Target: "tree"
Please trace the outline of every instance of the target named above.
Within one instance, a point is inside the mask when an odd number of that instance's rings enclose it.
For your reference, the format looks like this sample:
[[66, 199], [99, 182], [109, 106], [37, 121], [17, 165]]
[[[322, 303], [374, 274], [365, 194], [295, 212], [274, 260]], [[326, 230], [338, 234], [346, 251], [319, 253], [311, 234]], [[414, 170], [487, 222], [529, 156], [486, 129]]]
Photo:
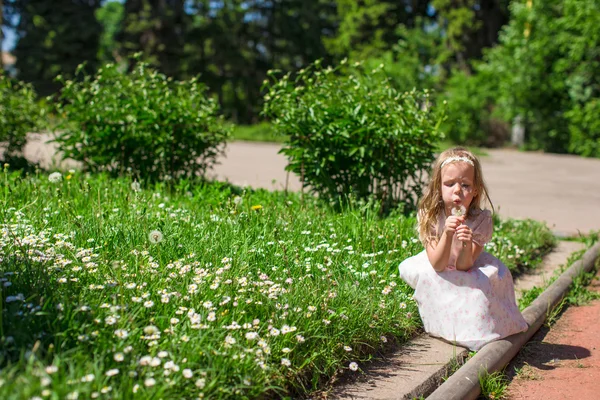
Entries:
[[122, 22], [124, 12], [124, 8], [121, 2], [114, 0], [110, 0], [105, 2], [103, 6], [96, 11], [96, 18], [103, 28], [102, 34], [100, 38], [100, 44], [98, 54], [98, 58], [101, 62], [120, 61], [121, 58], [118, 52], [118, 48], [116, 40], [116, 35]]
[[99, 37], [102, 29], [95, 17], [95, 12], [100, 5], [101, 0], [56, 0], [52, 2], [41, 0], [12, 0], [12, 5], [20, 17], [17, 27], [18, 39], [14, 53], [17, 59], [16, 64], [19, 79], [33, 84], [40, 95], [46, 95], [54, 92], [59, 88], [59, 84], [54, 80], [57, 75], [72, 76], [79, 64], [85, 62], [87, 65], [86, 69], [91, 72], [96, 68]]
[[144, 55], [144, 60], [154, 65], [162, 72], [171, 77], [181, 78], [181, 61], [184, 55], [185, 38], [191, 19], [184, 9], [186, 0], [125, 0], [123, 20], [116, 38], [120, 44], [123, 55], [129, 58], [134, 54], [140, 52]]
[[454, 64], [464, 72], [471, 73], [471, 67], [470, 60], [481, 58], [483, 49], [494, 46], [498, 41], [498, 35], [501, 27], [507, 23], [509, 15], [508, 8], [509, 0], [432, 0], [431, 4], [436, 12], [438, 23], [445, 31], [445, 38], [448, 55], [446, 57], [450, 62], [446, 64], [446, 69], [450, 70]]
[[186, 74], [198, 73], [218, 97], [225, 114], [234, 121], [246, 123], [255, 122], [261, 107], [261, 87], [269, 69], [296, 70], [319, 58], [329, 58], [322, 39], [332, 34], [334, 28], [332, 20], [335, 15], [335, 4], [325, 0], [280, 0], [266, 1], [228, 0], [218, 3], [206, 0], [192, 1], [188, 10], [193, 16], [192, 27], [187, 36], [186, 45]]
[[337, 0], [337, 11], [339, 23], [339, 27], [334, 37], [326, 41], [327, 49], [332, 53], [338, 56], [354, 55], [367, 56], [379, 53], [386, 50], [397, 41], [396, 29], [401, 24], [412, 28], [417, 17], [427, 17], [428, 2], [419, 0], [408, 1], [372, 0]]
[[526, 143], [529, 148], [563, 153], [567, 152], [589, 156], [600, 157], [600, 125], [598, 117], [600, 113], [600, 4], [595, 0], [526, 0], [511, 3], [511, 21], [501, 33], [500, 45], [490, 51], [486, 58], [488, 62], [480, 67], [499, 79], [497, 101], [505, 119], [509, 121], [520, 115], [524, 118], [526, 126]]

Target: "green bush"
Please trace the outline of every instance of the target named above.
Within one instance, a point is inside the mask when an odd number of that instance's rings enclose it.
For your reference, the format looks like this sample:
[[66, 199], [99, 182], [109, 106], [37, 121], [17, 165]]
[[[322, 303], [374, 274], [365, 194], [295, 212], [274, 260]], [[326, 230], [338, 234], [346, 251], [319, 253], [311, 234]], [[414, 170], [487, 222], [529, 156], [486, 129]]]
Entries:
[[357, 63], [342, 73], [345, 63], [335, 68], [324, 68], [318, 61], [292, 77], [290, 73], [278, 77], [276, 72], [269, 73], [273, 81], [264, 83], [269, 92], [265, 95], [264, 115], [270, 118], [276, 131], [289, 137], [281, 151], [289, 160], [288, 169], [301, 177], [303, 184], [326, 200], [338, 204], [348, 197], [363, 199], [373, 197], [381, 204], [384, 211], [401, 203], [413, 209], [420, 190], [425, 170], [429, 168], [437, 142], [442, 136], [438, 129], [442, 117], [430, 108], [428, 92], [400, 93], [394, 89], [380, 67], [367, 72]]
[[205, 86], [195, 78], [188, 81], [175, 81], [152, 69], [146, 63], [138, 63], [131, 73], [123, 73], [115, 64], [108, 64], [99, 70], [96, 77], [84, 76], [78, 81], [66, 81], [58, 99], [57, 109], [65, 121], [60, 127], [65, 130], [55, 139], [66, 157], [82, 162], [85, 170], [93, 171], [106, 170], [115, 176], [129, 171], [139, 179], [156, 181], [204, 175], [224, 146], [230, 130], [225, 126], [217, 115], [218, 109], [216, 102], [205, 95]]
[[476, 74], [468, 75], [463, 71], [455, 70], [446, 85], [446, 91], [442, 97], [447, 103], [447, 117], [443, 126], [446, 134], [454, 143], [471, 146], [500, 146], [509, 138], [509, 125], [493, 116], [495, 104], [496, 83], [492, 76], [482, 71]]
[[21, 156], [22, 149], [26, 142], [26, 136], [28, 132], [34, 131], [38, 128], [43, 109], [36, 101], [36, 93], [31, 85], [15, 81], [0, 72], [0, 142], [2, 143], [3, 155], [3, 162], [10, 162], [14, 159]]
[[500, 35], [500, 44], [486, 54], [487, 63], [482, 65], [486, 72], [497, 77], [499, 81], [497, 101], [506, 120], [511, 120], [517, 116], [522, 116], [526, 126], [526, 144], [528, 148], [564, 153], [568, 152], [588, 156], [600, 157], [598, 112], [600, 96], [600, 3], [595, 0], [559, 0], [561, 1], [511, 2], [511, 20]]

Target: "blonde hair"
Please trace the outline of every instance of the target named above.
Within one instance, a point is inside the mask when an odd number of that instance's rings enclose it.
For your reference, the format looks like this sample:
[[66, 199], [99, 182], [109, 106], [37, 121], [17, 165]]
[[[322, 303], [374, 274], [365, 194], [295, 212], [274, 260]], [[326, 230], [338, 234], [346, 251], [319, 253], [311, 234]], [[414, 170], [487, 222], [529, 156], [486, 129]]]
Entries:
[[433, 240], [439, 240], [441, 233], [435, 229], [435, 236], [432, 236], [432, 228], [437, 227], [438, 217], [444, 209], [444, 205], [441, 193], [441, 174], [442, 164], [451, 157], [455, 159], [448, 162], [459, 161], [472, 162], [474, 170], [474, 180], [473, 185], [476, 192], [467, 211], [467, 217], [471, 214], [473, 210], [481, 210], [483, 200], [487, 200], [493, 211], [493, 205], [489, 197], [487, 188], [483, 179], [481, 166], [479, 161], [468, 149], [461, 147], [455, 147], [445, 151], [440, 154], [434, 163], [430, 177], [429, 183], [423, 195], [419, 200], [418, 205], [418, 228], [419, 238], [425, 247]]

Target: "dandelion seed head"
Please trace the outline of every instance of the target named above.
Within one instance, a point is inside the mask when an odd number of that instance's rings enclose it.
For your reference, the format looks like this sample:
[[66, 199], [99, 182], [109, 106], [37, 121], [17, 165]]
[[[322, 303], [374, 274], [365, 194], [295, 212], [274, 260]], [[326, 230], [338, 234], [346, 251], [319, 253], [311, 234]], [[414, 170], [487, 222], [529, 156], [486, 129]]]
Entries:
[[53, 172], [55, 173], [52, 173], [48, 176], [48, 180], [52, 183], [59, 183], [62, 179], [62, 174], [59, 172]]
[[163, 239], [163, 235], [160, 231], [156, 230], [154, 230], [149, 233], [149, 241], [154, 244], [156, 244], [160, 243]]

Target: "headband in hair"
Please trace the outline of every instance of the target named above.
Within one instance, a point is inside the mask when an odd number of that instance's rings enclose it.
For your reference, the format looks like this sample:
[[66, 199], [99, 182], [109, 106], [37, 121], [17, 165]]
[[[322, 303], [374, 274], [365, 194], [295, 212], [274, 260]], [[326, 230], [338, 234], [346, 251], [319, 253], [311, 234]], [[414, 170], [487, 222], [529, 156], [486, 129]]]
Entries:
[[448, 158], [443, 161], [440, 167], [440, 169], [444, 167], [446, 165], [450, 163], [462, 161], [467, 163], [471, 165], [471, 166], [475, 166], [472, 160], [466, 157], [460, 156], [453, 156]]

